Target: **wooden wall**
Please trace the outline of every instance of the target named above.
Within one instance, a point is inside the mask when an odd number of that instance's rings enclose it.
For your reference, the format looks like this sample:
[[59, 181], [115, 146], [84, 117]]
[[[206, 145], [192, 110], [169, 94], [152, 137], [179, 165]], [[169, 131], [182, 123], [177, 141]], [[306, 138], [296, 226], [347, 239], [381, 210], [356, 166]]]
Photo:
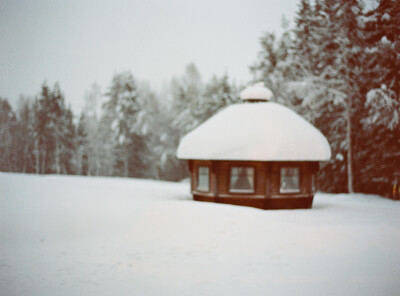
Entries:
[[[312, 203], [313, 196], [312, 185], [312, 176], [318, 169], [318, 162], [266, 162], [244, 161], [217, 161], [189, 160], [189, 168], [191, 175], [191, 190], [195, 200], [209, 201], [249, 206], [266, 209], [295, 208], [310, 208]], [[255, 190], [251, 193], [235, 193], [229, 191], [230, 181], [230, 172], [232, 166], [245, 166], [254, 167], [255, 176], [254, 185]], [[280, 168], [284, 166], [297, 166], [300, 170], [300, 192], [294, 193], [280, 193]], [[197, 174], [199, 166], [208, 166], [210, 174], [209, 179], [210, 190], [206, 192], [196, 190], [198, 177]]]

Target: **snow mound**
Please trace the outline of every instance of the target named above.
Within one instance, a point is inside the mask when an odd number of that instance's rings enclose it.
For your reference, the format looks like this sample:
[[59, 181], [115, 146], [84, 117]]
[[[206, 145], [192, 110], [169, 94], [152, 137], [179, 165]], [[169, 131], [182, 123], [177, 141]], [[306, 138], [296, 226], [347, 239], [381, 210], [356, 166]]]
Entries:
[[329, 143], [322, 133], [298, 114], [288, 108], [272, 102], [264, 103], [249, 103], [235, 104], [227, 107], [206, 121], [184, 137], [181, 141], [177, 151], [178, 159], [230, 160], [271, 161], [325, 161], [330, 159], [331, 153]]
[[263, 82], [259, 82], [255, 84], [242, 90], [240, 94], [240, 98], [245, 101], [254, 99], [267, 101], [271, 99], [273, 95], [270, 89], [266, 88]]

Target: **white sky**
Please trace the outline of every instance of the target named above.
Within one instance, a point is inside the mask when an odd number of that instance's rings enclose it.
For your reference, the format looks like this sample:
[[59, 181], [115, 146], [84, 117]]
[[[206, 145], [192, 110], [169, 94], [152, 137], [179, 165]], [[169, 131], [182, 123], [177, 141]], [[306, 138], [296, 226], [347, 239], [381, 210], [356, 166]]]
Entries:
[[226, 71], [237, 83], [246, 82], [251, 78], [248, 67], [255, 61], [260, 48], [259, 39], [264, 31], [280, 32], [281, 19], [283, 14], [290, 20], [294, 19], [299, 0], [230, 0], [214, 1], [210, 0], [196, 1], [174, 0], [170, 1], [154, 0], [145, 1], [45, 0], [0, 0], [0, 96], [8, 99], [13, 105], [21, 94], [31, 96], [38, 94], [42, 83], [46, 80], [51, 86], [58, 80], [68, 103], [72, 104], [74, 111], [79, 111], [83, 105], [84, 92], [96, 81], [106, 91], [114, 73], [123, 70], [131, 70], [136, 79], [149, 82], [152, 89], [159, 91], [175, 76], [181, 76], [187, 63], [194, 62], [206, 82], [213, 74], [221, 75]]

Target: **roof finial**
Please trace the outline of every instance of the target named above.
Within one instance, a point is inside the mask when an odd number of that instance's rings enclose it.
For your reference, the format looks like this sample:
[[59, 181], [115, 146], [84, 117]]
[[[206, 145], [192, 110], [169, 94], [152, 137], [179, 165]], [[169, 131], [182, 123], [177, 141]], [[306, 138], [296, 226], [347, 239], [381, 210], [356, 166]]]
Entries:
[[254, 102], [264, 102], [268, 101], [272, 98], [273, 94], [271, 90], [266, 87], [265, 86], [263, 82], [258, 82], [246, 88], [240, 92], [240, 97], [243, 101]]

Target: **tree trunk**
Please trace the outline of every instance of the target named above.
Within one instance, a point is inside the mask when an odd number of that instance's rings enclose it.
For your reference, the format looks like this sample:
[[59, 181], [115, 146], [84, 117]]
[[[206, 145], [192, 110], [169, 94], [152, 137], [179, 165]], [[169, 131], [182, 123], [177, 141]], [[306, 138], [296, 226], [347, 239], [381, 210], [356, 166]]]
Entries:
[[351, 130], [351, 101], [348, 97], [346, 105], [346, 120], [347, 122], [346, 137], [348, 145], [347, 156], [347, 165], [348, 185], [348, 190], [349, 194], [354, 192], [353, 187], [353, 182], [352, 161], [352, 151]]
[[40, 160], [39, 156], [40, 158], [39, 145], [39, 140], [37, 139], [36, 138], [34, 142], [35, 148], [34, 147], [35, 153], [35, 170], [36, 174], [39, 174], [40, 172]]
[[128, 158], [127, 153], [125, 153], [124, 162], [124, 177], [128, 177]]
[[22, 172], [25, 173], [26, 173], [27, 168], [28, 152], [28, 146], [29, 145], [25, 144], [23, 152], [23, 161]]
[[76, 154], [75, 152], [76, 162], [76, 174], [78, 175], [82, 175], [83, 170], [82, 167], [83, 167], [82, 162], [82, 157], [81, 148], [80, 146], [77, 150]]
[[95, 162], [95, 176], [99, 176], [100, 168], [100, 164], [98, 151], [96, 151]]
[[41, 173], [44, 174], [46, 173], [46, 164], [47, 152], [47, 148], [44, 148], [46, 149], [42, 152], [44, 153], [39, 153], [42, 155], [41, 160]]
[[60, 174], [61, 169], [60, 166], [60, 152], [58, 140], [57, 138], [56, 142], [56, 146], [55, 157], [56, 173], [56, 174]]

